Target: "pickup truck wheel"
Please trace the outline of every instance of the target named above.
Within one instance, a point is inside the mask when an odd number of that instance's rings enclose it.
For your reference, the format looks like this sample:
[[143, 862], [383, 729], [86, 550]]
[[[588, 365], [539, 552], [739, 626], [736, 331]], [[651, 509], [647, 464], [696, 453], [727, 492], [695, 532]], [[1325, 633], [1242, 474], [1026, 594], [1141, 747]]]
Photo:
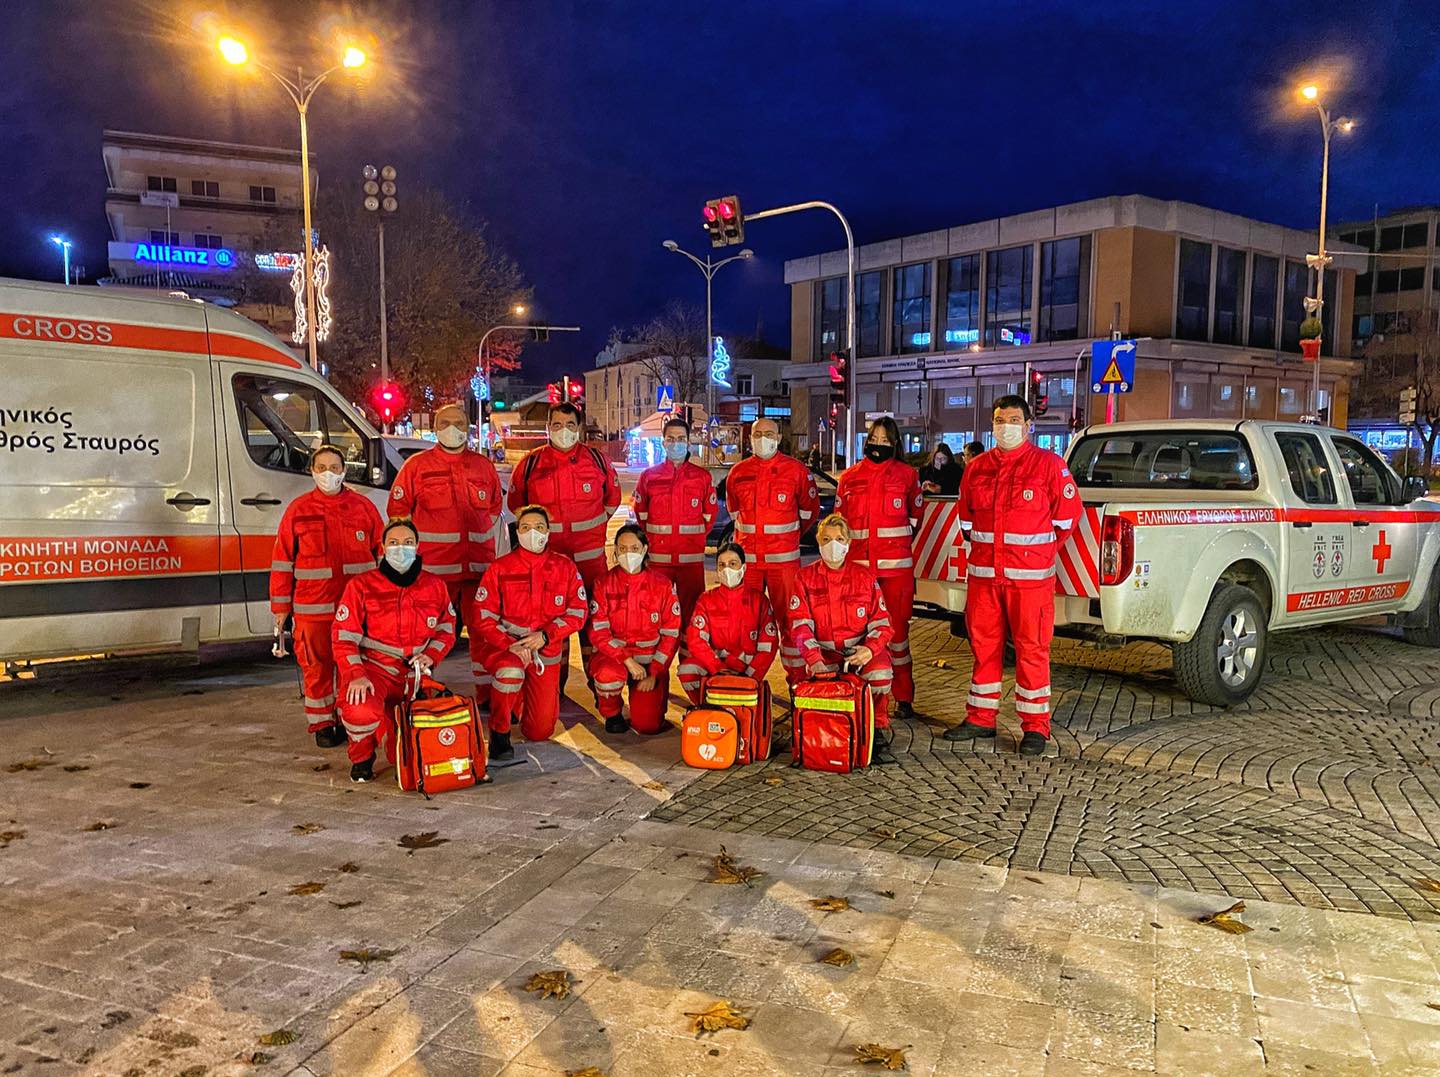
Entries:
[[1225, 584], [1215, 591], [1196, 632], [1190, 641], [1173, 645], [1174, 670], [1181, 689], [1193, 700], [1219, 706], [1229, 706], [1247, 699], [1258, 686], [1262, 677], [1265, 657], [1266, 619], [1262, 604], [1253, 591], [1239, 584]]
[[1402, 635], [1405, 641], [1415, 645], [1431, 647], [1440, 647], [1440, 563], [1431, 572], [1426, 592], [1425, 607], [1421, 612], [1428, 615], [1428, 625], [1407, 625], [1402, 628]]

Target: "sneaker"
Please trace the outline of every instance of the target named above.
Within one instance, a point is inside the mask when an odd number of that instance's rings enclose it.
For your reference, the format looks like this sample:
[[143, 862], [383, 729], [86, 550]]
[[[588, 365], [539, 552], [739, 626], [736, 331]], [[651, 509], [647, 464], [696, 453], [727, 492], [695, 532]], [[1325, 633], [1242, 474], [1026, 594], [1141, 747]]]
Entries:
[[630, 730], [630, 724], [623, 715], [616, 714], [605, 719], [605, 729], [608, 734], [624, 734]]
[[509, 732], [500, 732], [492, 730], [490, 734], [489, 747], [489, 758], [496, 760], [505, 760], [513, 757], [515, 753], [511, 741]]
[[364, 761], [352, 764], [350, 775], [350, 780], [355, 783], [367, 783], [374, 780], [373, 768], [375, 757], [373, 756]]
[[953, 742], [996, 737], [996, 731], [994, 727], [984, 727], [967, 721], [948, 729], [941, 735], [945, 740]]
[[899, 719], [912, 721], [920, 718], [920, 715], [915, 711], [911, 702], [905, 701], [897, 701], [892, 712], [892, 717]]
[[347, 735], [339, 725], [330, 725], [316, 731], [314, 735], [316, 746], [323, 748], [333, 748], [347, 744]]
[[1023, 734], [1019, 748], [1020, 754], [1037, 756], [1045, 753], [1048, 740], [1046, 736], [1034, 731], [1030, 731]]

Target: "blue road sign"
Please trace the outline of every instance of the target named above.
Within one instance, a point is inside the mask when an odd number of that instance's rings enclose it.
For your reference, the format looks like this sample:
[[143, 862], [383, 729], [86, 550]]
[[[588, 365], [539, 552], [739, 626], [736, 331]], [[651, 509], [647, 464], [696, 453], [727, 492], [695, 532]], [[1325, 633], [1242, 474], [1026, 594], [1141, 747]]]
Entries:
[[1132, 390], [1135, 378], [1135, 362], [1136, 342], [1132, 340], [1116, 340], [1112, 341], [1095, 341], [1092, 345], [1091, 381], [1092, 393], [1127, 393]]
[[656, 410], [660, 412], [674, 413], [675, 390], [673, 385], [661, 385], [657, 387], [656, 394], [657, 401]]

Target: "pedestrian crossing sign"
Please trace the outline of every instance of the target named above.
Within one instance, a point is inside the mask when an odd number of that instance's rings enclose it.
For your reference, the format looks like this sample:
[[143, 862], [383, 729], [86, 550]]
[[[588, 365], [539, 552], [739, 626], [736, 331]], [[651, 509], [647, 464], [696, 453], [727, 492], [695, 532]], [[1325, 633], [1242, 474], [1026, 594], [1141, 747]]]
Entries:
[[1091, 379], [1092, 393], [1101, 394], [1127, 393], [1131, 391], [1135, 376], [1135, 358], [1136, 342], [1132, 340], [1113, 340], [1109, 341], [1095, 341], [1092, 345]]
[[656, 410], [660, 412], [673, 413], [675, 409], [675, 391], [672, 385], [662, 385], [657, 387], [656, 394], [657, 399]]

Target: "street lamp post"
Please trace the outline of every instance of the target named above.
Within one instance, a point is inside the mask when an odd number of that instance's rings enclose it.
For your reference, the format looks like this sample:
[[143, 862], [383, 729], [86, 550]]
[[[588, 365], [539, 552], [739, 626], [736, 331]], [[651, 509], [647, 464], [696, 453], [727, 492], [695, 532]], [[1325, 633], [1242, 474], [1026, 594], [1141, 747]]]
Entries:
[[314, 288], [314, 257], [312, 227], [312, 206], [308, 143], [308, 108], [315, 92], [331, 74], [341, 69], [356, 70], [367, 62], [366, 52], [354, 45], [348, 46], [343, 51], [341, 61], [306, 82], [302, 69], [298, 68], [296, 78], [292, 80], [258, 61], [252, 60], [248, 48], [235, 37], [225, 36], [218, 39], [217, 46], [225, 61], [237, 67], [252, 61], [256, 67], [275, 78], [282, 86], [297, 108], [300, 128], [304, 241], [304, 279], [308, 356], [312, 369], [319, 369]]
[[62, 249], [63, 259], [64, 282], [67, 287], [71, 285], [70, 266], [70, 252], [73, 242], [58, 235], [52, 235], [50, 239]]
[[[485, 351], [486, 342], [492, 333], [502, 330], [515, 330], [526, 331], [539, 330], [549, 332], [579, 332], [581, 327], [575, 326], [557, 326], [538, 324], [501, 324], [490, 327], [483, 335], [477, 348], [477, 368], [488, 390], [491, 384], [491, 372]], [[523, 305], [518, 305], [511, 309], [516, 316], [524, 316], [526, 309]]]
[[378, 171], [373, 165], [366, 164], [362, 170], [364, 198], [363, 205], [366, 210], [377, 214], [378, 269], [379, 275], [379, 308], [381, 371], [382, 384], [389, 381], [384, 229], [386, 217], [398, 210], [395, 181], [397, 174], [393, 166], [387, 165]]
[[706, 280], [706, 360], [705, 373], [707, 389], [706, 407], [708, 421], [716, 415], [716, 394], [714, 381], [711, 372], [714, 359], [713, 310], [713, 278], [720, 268], [735, 261], [753, 258], [753, 251], [747, 248], [735, 255], [716, 262], [708, 254], [703, 261], [697, 256], [683, 249], [672, 239], [663, 242], [664, 249], [683, 255], [699, 268]]

